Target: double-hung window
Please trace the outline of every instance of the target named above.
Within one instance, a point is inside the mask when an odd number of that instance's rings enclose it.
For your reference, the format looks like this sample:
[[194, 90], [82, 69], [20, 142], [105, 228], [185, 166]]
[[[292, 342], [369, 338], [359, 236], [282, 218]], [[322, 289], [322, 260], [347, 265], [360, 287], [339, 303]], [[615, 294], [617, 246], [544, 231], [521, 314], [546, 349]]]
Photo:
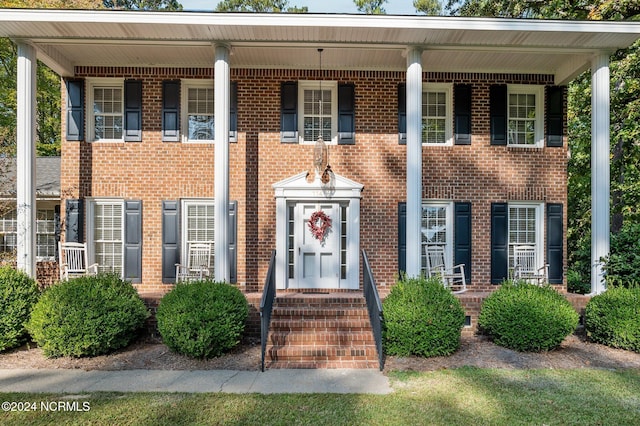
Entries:
[[100, 272], [111, 272], [122, 276], [124, 260], [123, 256], [124, 234], [124, 202], [121, 200], [95, 200], [89, 204], [89, 243], [93, 250], [89, 250], [91, 257], [90, 263], [98, 263]]
[[[55, 232], [56, 224], [55, 213], [53, 209], [38, 209], [36, 213], [36, 257], [39, 261], [55, 259], [56, 243], [56, 237]], [[17, 217], [16, 210], [12, 210], [0, 216], [0, 252], [13, 253], [17, 250]]]
[[508, 90], [508, 146], [542, 147], [544, 140], [544, 111], [543, 107], [544, 93], [544, 87], [532, 85], [509, 85]]
[[535, 255], [537, 268], [543, 266], [543, 245], [544, 241], [543, 234], [543, 224], [544, 220], [543, 209], [543, 204], [537, 203], [509, 203], [508, 210], [508, 230], [509, 252], [509, 268], [515, 267], [514, 251], [514, 247], [519, 246], [530, 246], [535, 247]]
[[182, 85], [182, 118], [183, 142], [213, 142], [215, 138], [214, 127], [214, 93], [213, 80], [183, 80]]
[[421, 268], [423, 273], [427, 274], [427, 261], [425, 253], [425, 247], [430, 246], [441, 246], [444, 248], [446, 265], [451, 268], [453, 255], [452, 251], [453, 247], [452, 240], [453, 242], [453, 204], [449, 202], [423, 202], [422, 207], [421, 230], [422, 245], [421, 262]]
[[299, 84], [298, 96], [299, 118], [298, 128], [302, 130], [299, 137], [301, 143], [315, 143], [320, 136], [328, 143], [337, 143], [337, 83], [330, 81], [301, 81]]
[[[215, 224], [214, 207], [214, 200], [183, 200], [182, 204], [182, 251], [182, 264], [187, 265], [188, 248], [190, 243], [206, 243], [214, 245], [214, 228]], [[214, 264], [214, 252], [212, 248], [210, 263], [212, 268]]]
[[123, 141], [124, 118], [123, 114], [124, 106], [124, 84], [122, 79], [92, 79], [88, 81], [88, 118], [87, 123], [89, 138], [92, 141]]
[[453, 141], [452, 84], [424, 84], [422, 96], [422, 143], [429, 145], [452, 145]]

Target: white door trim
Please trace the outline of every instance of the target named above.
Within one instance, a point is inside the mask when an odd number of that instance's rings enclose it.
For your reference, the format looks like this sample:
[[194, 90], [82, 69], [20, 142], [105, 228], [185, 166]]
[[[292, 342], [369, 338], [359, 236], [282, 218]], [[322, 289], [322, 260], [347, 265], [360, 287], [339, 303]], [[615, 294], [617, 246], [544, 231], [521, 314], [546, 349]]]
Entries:
[[347, 208], [347, 266], [346, 279], [340, 281], [340, 288], [359, 289], [359, 270], [360, 226], [360, 201], [363, 185], [336, 174], [335, 178], [329, 187], [324, 186], [318, 179], [311, 183], [306, 182], [306, 171], [272, 185], [275, 191], [276, 205], [276, 289], [285, 289], [289, 286], [287, 229], [288, 207], [291, 203], [301, 201], [315, 203], [332, 202], [346, 204]]

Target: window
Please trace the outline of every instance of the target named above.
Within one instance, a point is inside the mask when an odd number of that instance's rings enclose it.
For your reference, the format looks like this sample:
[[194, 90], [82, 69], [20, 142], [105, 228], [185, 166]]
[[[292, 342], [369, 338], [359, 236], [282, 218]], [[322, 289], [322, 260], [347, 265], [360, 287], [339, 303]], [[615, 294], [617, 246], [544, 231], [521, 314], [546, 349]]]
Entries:
[[425, 247], [432, 245], [445, 247], [445, 258], [448, 266], [452, 266], [452, 240], [453, 222], [452, 203], [442, 202], [423, 202], [422, 207], [421, 231], [422, 235], [421, 269], [426, 275], [427, 271], [427, 260], [425, 254]]
[[320, 135], [326, 143], [337, 143], [337, 83], [329, 81], [300, 81], [298, 93], [299, 117], [300, 122], [298, 128], [303, 130], [300, 133], [300, 143], [315, 143]]
[[124, 94], [123, 81], [118, 79], [96, 79], [88, 81], [88, 115], [87, 127], [90, 141], [123, 141], [123, 104]]
[[214, 213], [214, 200], [184, 200], [182, 211], [182, 251], [181, 249], [182, 258], [181, 263], [185, 265], [187, 264], [188, 247], [190, 243], [208, 243], [212, 245], [211, 260], [209, 265], [214, 265], [214, 249], [213, 251], [215, 218]]
[[518, 245], [532, 246], [536, 248], [536, 264], [542, 267], [543, 259], [543, 205], [531, 203], [509, 203], [508, 216], [509, 265], [510, 269], [515, 266], [514, 253], [514, 247]]
[[124, 226], [123, 213], [124, 209], [122, 200], [95, 200], [90, 204], [89, 219], [89, 243], [91, 248], [90, 252], [91, 258], [90, 263], [98, 263], [99, 272], [112, 272], [123, 276], [123, 258]]
[[182, 129], [186, 130], [183, 135], [183, 141], [188, 142], [213, 142], [215, 137], [214, 126], [214, 89], [212, 80], [184, 80], [182, 86]]
[[447, 84], [423, 84], [422, 105], [422, 144], [445, 145], [450, 145], [453, 143], [452, 116], [452, 86]]
[[[56, 223], [55, 213], [53, 209], [38, 209], [36, 213], [36, 258], [38, 261], [49, 260], [55, 260], [56, 248], [57, 241], [55, 233]], [[15, 253], [17, 246], [17, 217], [16, 210], [12, 210], [0, 216], [0, 252], [9, 253]]]
[[521, 86], [517, 85], [508, 87], [508, 145], [515, 146], [543, 147], [544, 135], [543, 110], [544, 86]]

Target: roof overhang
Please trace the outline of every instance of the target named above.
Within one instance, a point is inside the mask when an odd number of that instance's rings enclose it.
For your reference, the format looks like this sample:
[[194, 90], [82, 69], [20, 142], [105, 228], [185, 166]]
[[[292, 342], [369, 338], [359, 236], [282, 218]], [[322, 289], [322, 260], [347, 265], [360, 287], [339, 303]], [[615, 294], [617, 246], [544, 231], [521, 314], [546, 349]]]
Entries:
[[423, 71], [544, 74], [553, 75], [557, 84], [564, 84], [589, 67], [593, 56], [631, 46], [640, 36], [640, 22], [523, 20], [480, 18], [373, 15], [212, 13], [170, 12], [0, 9], [0, 36], [31, 44], [36, 47], [39, 59], [63, 76], [72, 76], [76, 66], [125, 66], [214, 67], [214, 44], [225, 44], [231, 47], [231, 68], [268, 68], [315, 69], [318, 65], [317, 48], [323, 47], [323, 67], [329, 69], [378, 70], [406, 71], [406, 50], [411, 47], [423, 48]]

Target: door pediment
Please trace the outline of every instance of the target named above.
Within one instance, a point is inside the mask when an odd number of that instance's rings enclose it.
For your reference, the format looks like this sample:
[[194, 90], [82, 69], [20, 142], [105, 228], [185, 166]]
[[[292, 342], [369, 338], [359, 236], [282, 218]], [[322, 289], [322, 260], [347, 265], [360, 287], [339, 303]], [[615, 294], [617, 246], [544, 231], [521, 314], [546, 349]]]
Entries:
[[356, 198], [361, 198], [361, 193], [364, 187], [363, 185], [338, 174], [335, 174], [332, 180], [329, 184], [323, 184], [317, 175], [313, 182], [307, 182], [307, 172], [305, 171], [280, 181], [272, 185], [274, 189], [276, 198], [298, 199], [337, 198], [343, 199]]

